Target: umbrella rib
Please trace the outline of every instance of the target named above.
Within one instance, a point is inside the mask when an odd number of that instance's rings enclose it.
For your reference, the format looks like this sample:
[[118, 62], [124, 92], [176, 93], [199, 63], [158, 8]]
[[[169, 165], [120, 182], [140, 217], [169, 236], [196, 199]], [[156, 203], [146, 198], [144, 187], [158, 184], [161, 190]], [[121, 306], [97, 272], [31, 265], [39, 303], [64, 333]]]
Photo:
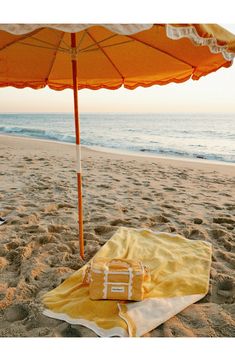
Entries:
[[161, 49], [146, 42], [135, 37], [131, 35], [126, 35], [126, 36], [143, 44], [147, 46], [152, 48], [153, 49], [161, 52], [167, 55], [172, 57], [177, 60], [184, 63], [185, 64], [193, 68], [194, 69], [196, 69], [196, 66], [195, 66], [180, 58], [179, 58], [176, 56], [166, 51]]
[[65, 46], [67, 50], [67, 48], [70, 48], [70, 44], [69, 46], [63, 39], [62, 42]]
[[[62, 52], [69, 52], [69, 48], [65, 48], [61, 47], [57, 48], [53, 47], [53, 44], [50, 43], [32, 36], [33, 35], [37, 34], [38, 32], [42, 30], [42, 28], [40, 28], [29, 34], [27, 34], [19, 39], [17, 39], [8, 44], [7, 44], [0, 49], [0, 51], [5, 49], [11, 46], [11, 45], [18, 44], [16, 45], [20, 44], [35, 47], [47, 49], [52, 50], [58, 50]], [[41, 45], [31, 44], [23, 41], [21, 40], [28, 39], [29, 38], [35, 40], [44, 44], [51, 45], [49, 46], [45, 46]]]
[[79, 52], [79, 49], [83, 41], [86, 34], [86, 32], [84, 31], [80, 40], [77, 47], [77, 48]]
[[[93, 46], [95, 46], [102, 43], [103, 42], [111, 39], [112, 38], [117, 36], [117, 34], [113, 34], [113, 35], [106, 37], [108, 38], [102, 39], [102, 40], [98, 42], [96, 40], [96, 44], [92, 44], [80, 50], [80, 52], [81, 52], [85, 51]], [[84, 30], [84, 32], [88, 33], [88, 31]]]
[[60, 47], [60, 48], [45, 46], [32, 44], [23, 42], [19, 42], [19, 44], [20, 44], [33, 47], [36, 48], [40, 48], [52, 50], [57, 50], [62, 52], [69, 53], [69, 49], [65, 49]]
[[[45, 41], [41, 39], [39, 39], [35, 37], [31, 37], [31, 39], [35, 40], [44, 44], [51, 46], [53, 49], [53, 44], [52, 44], [49, 42]], [[60, 45], [59, 49], [67, 51], [69, 47], [68, 48], [62, 47]], [[64, 33], [62, 33], [63, 35], [61, 36], [64, 36]], [[33, 43], [32, 46], [35, 46]], [[31, 45], [30, 43], [29, 45]]]
[[0, 47], [0, 51], [1, 51], [12, 45], [13, 45], [18, 42], [20, 42], [20, 41], [28, 38], [33, 35], [37, 34], [41, 29], [42, 31], [41, 27], [40, 29], [38, 29], [28, 34], [26, 34], [19, 39], [19, 38], [16, 39], [10, 43], [7, 44], [1, 48]]
[[[106, 45], [102, 46], [103, 49], [106, 48], [120, 45], [132, 42], [135, 40], [128, 40], [126, 41], [125, 41], [109, 45]], [[101, 50], [99, 48], [96, 48], [92, 49], [83, 50], [80, 52], [85, 52], [83, 53], [88, 52]]]
[[85, 30], [94, 43], [99, 47], [102, 52], [111, 64], [118, 73], [122, 79], [123, 81], [124, 84], [124, 77], [117, 67], [113, 62], [111, 59], [103, 49], [97, 41], [96, 43], [96, 41], [93, 37], [88, 31], [87, 29]]
[[[56, 50], [52, 59], [51, 65], [50, 65], [47, 77], [45, 79], [47, 82], [48, 80], [53, 67], [56, 57], [57, 53], [56, 55]], [[64, 32], [63, 32], [61, 37], [58, 43], [58, 47], [60, 47], [60, 45], [64, 36]]]

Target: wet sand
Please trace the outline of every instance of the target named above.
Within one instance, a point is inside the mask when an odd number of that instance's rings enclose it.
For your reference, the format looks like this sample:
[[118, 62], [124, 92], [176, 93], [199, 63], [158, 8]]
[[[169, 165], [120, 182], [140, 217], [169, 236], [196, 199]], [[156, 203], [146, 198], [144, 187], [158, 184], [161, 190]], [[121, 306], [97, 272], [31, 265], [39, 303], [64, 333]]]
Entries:
[[[209, 292], [206, 297], [166, 322], [146, 336], [197, 336], [201, 337], [226, 336], [235, 336], [235, 306], [234, 302], [235, 262], [235, 166], [203, 162], [176, 160], [106, 153], [83, 148], [83, 163], [84, 228], [86, 263], [113, 234], [119, 226], [142, 227], [154, 230], [178, 233], [192, 239], [202, 239], [213, 243], [213, 256]], [[79, 256], [79, 244], [77, 234], [77, 199], [75, 161], [75, 149], [73, 145], [6, 136], [0, 136], [0, 217], [6, 217], [7, 222], [0, 226], [0, 336], [38, 336], [91, 337], [96, 336], [92, 331], [82, 326], [71, 326], [62, 321], [51, 319], [42, 315], [41, 296], [58, 285], [71, 274], [85, 263]]]

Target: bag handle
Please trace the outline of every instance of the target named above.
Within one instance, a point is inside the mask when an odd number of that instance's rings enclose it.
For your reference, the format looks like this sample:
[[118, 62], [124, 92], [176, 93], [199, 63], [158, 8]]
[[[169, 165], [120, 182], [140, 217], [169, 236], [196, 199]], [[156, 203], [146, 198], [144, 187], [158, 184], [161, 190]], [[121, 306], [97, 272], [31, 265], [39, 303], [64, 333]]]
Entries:
[[123, 264], [128, 266], [129, 269], [130, 265], [130, 261], [129, 263], [128, 260], [124, 260], [120, 258], [115, 258], [117, 259], [112, 259], [105, 264], [109, 267], [109, 265], [114, 264], [118, 262], [122, 263]]

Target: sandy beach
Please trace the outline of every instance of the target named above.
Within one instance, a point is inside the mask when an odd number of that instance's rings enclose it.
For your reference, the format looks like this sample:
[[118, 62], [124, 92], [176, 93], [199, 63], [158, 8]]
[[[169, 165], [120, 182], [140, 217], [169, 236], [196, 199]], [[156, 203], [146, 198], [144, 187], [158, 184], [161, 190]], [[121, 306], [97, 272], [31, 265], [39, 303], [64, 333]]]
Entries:
[[0, 226], [0, 337], [19, 336], [62, 337], [96, 337], [94, 332], [82, 326], [71, 326], [64, 322], [46, 317], [42, 315], [41, 296], [58, 285], [91, 258], [120, 226], [124, 226], [178, 233], [190, 239], [208, 240], [213, 246], [213, 255], [209, 291], [206, 297], [169, 320], [145, 336], [156, 337], [175, 337], [179, 336], [210, 337], [235, 336], [235, 255], [235, 166], [212, 163], [106, 153], [83, 148], [83, 178], [85, 261], [80, 259], [77, 232], [77, 198], [74, 145], [6, 136], [0, 136], [0, 217], [6, 217], [7, 222]]

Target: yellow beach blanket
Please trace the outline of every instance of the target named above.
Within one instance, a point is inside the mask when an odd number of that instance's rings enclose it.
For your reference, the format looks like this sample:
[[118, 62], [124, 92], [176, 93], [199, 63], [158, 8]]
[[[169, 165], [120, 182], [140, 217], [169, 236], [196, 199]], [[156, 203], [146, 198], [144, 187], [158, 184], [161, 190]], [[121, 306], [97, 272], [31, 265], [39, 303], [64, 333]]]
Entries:
[[82, 283], [83, 275], [86, 265], [72, 275], [59, 286], [42, 297], [45, 308], [43, 313], [50, 317], [66, 321], [72, 324], [79, 324], [90, 328], [100, 336], [141, 336], [158, 326], [191, 304], [204, 297], [208, 291], [212, 248], [209, 243], [199, 240], [194, 241], [187, 239], [182, 236], [163, 232], [153, 232], [149, 230], [120, 227], [112, 237], [97, 253], [95, 257], [138, 259], [150, 268], [151, 279], [144, 283], [145, 299], [139, 302], [132, 302], [104, 300], [90, 300], [89, 295], [89, 286]]

